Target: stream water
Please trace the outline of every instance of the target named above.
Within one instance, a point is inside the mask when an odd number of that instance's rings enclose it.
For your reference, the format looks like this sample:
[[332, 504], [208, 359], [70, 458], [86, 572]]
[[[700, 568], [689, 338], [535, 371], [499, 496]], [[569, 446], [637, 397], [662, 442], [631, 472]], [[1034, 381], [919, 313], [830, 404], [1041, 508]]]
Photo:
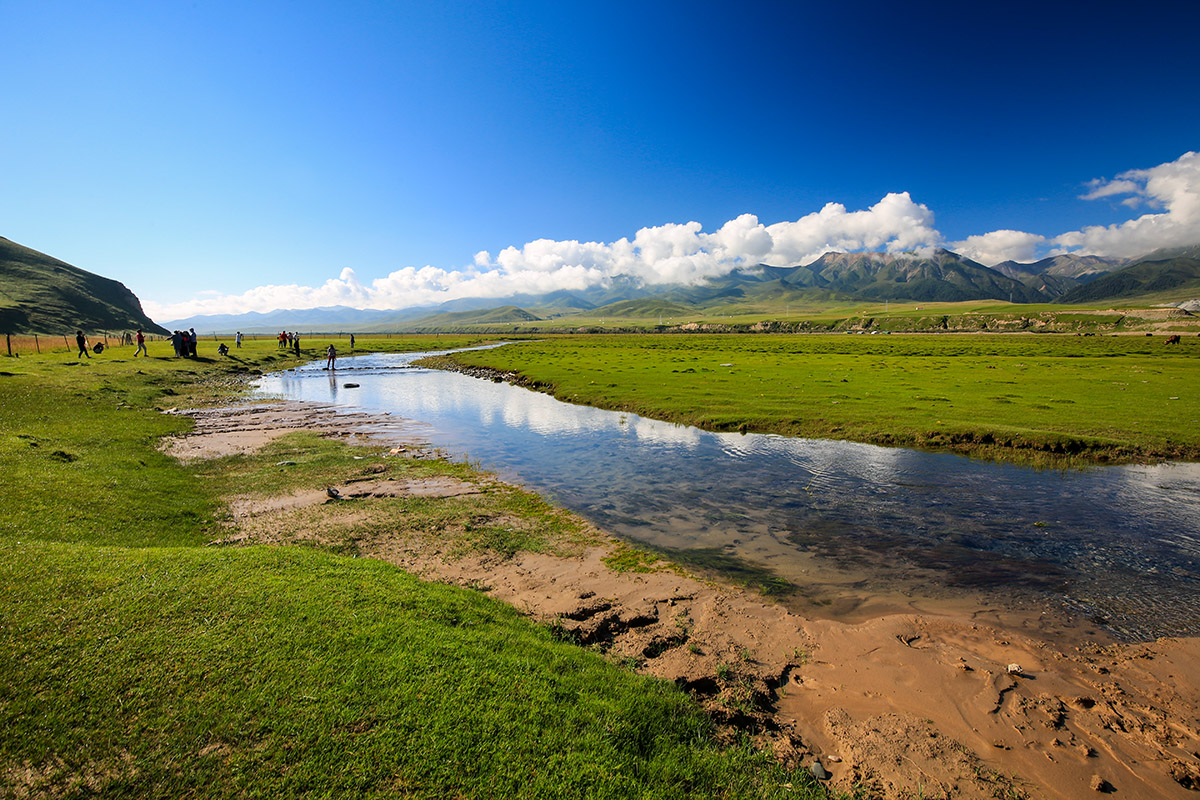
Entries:
[[857, 599], [886, 596], [954, 598], [957, 594], [1046, 609], [1128, 640], [1200, 633], [1200, 464], [1138, 465], [1067, 470], [1041, 470], [897, 448], [756, 434], [713, 433], [627, 414], [574, 405], [514, 386], [409, 365], [424, 354], [343, 357], [332, 374], [319, 362], [262, 378], [258, 390], [266, 395], [341, 405], [350, 410], [386, 413], [417, 421], [416, 432], [452, 457], [467, 459], [584, 516], [615, 535], [667, 551], [676, 559], [775, 590], [796, 586], [790, 601], [852, 613]]

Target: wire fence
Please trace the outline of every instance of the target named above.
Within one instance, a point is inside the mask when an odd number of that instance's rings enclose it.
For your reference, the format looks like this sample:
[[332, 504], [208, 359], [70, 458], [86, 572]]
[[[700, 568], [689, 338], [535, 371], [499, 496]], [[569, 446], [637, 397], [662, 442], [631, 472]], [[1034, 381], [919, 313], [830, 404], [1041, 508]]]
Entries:
[[[66, 334], [58, 335], [37, 334], [25, 335], [5, 334], [5, 351], [9, 356], [72, 351], [77, 349], [74, 332]], [[88, 335], [89, 344], [103, 343], [107, 347], [124, 344], [133, 344], [132, 334], [107, 332], [101, 332]], [[162, 340], [166, 338], [161, 336], [147, 336], [147, 341]]]

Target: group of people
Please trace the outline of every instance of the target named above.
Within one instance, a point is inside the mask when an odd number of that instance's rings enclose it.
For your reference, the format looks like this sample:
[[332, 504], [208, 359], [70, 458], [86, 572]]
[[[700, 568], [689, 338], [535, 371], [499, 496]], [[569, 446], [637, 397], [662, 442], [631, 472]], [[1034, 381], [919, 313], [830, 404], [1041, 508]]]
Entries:
[[278, 335], [278, 347], [285, 350], [290, 349], [298, 356], [300, 353], [300, 332], [295, 332], [281, 331]]
[[[196, 358], [198, 337], [193, 327], [187, 330], [175, 330], [169, 338], [176, 357], [187, 357]], [[300, 333], [283, 331], [278, 335], [279, 349], [292, 349], [296, 355], [300, 355]], [[138, 328], [136, 335], [124, 334], [121, 338], [121, 344], [132, 344], [136, 342], [137, 348], [133, 357], [140, 355], [148, 356], [144, 331]], [[91, 357], [91, 344], [82, 330], [77, 330], [75, 339], [79, 350], [79, 357]], [[327, 369], [334, 368], [337, 352], [332, 343], [326, 349]], [[229, 347], [222, 342], [218, 347], [218, 353], [224, 356], [229, 354]], [[234, 341], [237, 348], [242, 346], [243, 334], [239, 331], [235, 334]], [[355, 338], [352, 333], [349, 338], [350, 351], [354, 351]], [[103, 345], [96, 345], [97, 353]]]
[[176, 356], [189, 357], [195, 358], [197, 355], [197, 335], [193, 327], [191, 329], [183, 331], [177, 330], [172, 333], [170, 340]]
[[[300, 355], [300, 336], [299, 332], [294, 332], [282, 331], [277, 335], [278, 348], [283, 350], [292, 349], [296, 355]], [[336, 360], [337, 352], [334, 345], [330, 344], [326, 350], [326, 369], [334, 369]], [[349, 339], [350, 343], [350, 349], [353, 350], [355, 341], [353, 334], [351, 334]], [[240, 347], [240, 333], [238, 333], [238, 342]]]
[[[92, 349], [97, 353], [101, 353], [104, 348], [104, 343], [97, 343], [93, 346], [82, 330], [77, 330], [75, 336], [78, 352], [78, 357], [84, 357], [91, 358]], [[136, 338], [137, 349], [135, 350], [134, 357], [140, 354], [149, 357], [145, 344], [145, 336], [143, 330], [138, 329], [135, 336], [126, 332], [122, 335], [120, 341], [122, 345], [133, 344]]]

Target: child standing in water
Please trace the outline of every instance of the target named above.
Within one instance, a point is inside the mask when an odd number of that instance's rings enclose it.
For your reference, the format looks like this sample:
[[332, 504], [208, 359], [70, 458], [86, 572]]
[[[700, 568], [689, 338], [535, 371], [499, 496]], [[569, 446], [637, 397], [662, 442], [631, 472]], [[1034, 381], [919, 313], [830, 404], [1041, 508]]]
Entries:
[[326, 353], [327, 357], [327, 364], [326, 369], [334, 369], [336, 356], [336, 350], [333, 344], [330, 344], [327, 349]]

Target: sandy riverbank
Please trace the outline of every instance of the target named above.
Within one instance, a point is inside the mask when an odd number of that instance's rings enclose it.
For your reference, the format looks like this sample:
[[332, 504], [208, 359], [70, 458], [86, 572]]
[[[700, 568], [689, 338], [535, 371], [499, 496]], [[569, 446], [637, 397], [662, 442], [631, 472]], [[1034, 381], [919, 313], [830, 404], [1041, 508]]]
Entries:
[[[1111, 791], [1127, 797], [1194, 797], [1200, 786], [1200, 639], [1166, 639], [1139, 645], [1096, 645], [1032, 635], [1004, 617], [944, 605], [888, 609], [852, 620], [805, 617], [753, 594], [662, 567], [647, 573], [613, 571], [604, 561], [619, 543], [593, 547], [571, 558], [532, 554], [454, 558], [426, 542], [387, 536], [361, 543], [360, 554], [394, 563], [425, 577], [479, 588], [540, 620], [549, 621], [583, 645], [602, 645], [612, 658], [639, 662], [640, 670], [687, 686], [729, 731], [748, 730], [783, 759], [810, 764], [818, 758], [838, 788], [866, 785], [883, 797], [1015, 797], [1080, 798]], [[338, 412], [328, 407], [276, 402], [195, 412], [196, 433], [167, 443], [167, 451], [185, 460], [252, 450], [289, 431], [307, 430], [364, 443], [387, 441], [399, 458], [433, 455], [404, 420]], [[332, 501], [324, 491], [265, 499], [230, 498], [234, 527], [226, 542], [271, 542], [272, 516]], [[445, 479], [411, 482], [380, 478], [337, 487], [342, 497], [449, 496], [479, 491], [472, 483]]]

